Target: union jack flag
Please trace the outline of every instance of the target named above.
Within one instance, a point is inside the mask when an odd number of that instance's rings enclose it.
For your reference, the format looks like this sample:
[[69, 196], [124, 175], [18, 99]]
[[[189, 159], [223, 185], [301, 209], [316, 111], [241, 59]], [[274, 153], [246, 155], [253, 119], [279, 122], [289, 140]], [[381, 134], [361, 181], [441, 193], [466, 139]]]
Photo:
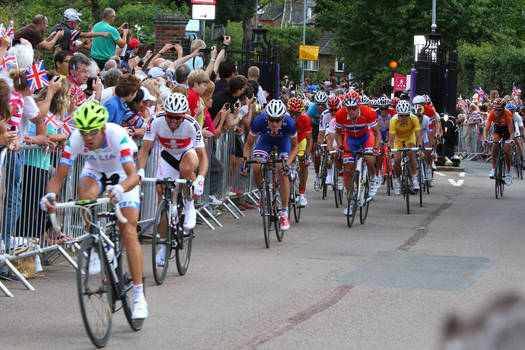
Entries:
[[67, 118], [63, 120], [62, 124], [63, 130], [64, 133], [69, 136], [76, 128], [74, 121], [72, 116], [68, 116]]
[[48, 111], [47, 115], [44, 120], [44, 124], [47, 126], [49, 123], [54, 129], [59, 130], [62, 126], [62, 122], [50, 111]]
[[487, 98], [488, 100], [488, 95], [483, 91], [481, 87], [480, 87], [476, 89], [476, 93], [478, 94], [481, 99]]
[[30, 89], [35, 90], [42, 88], [50, 84], [49, 83], [43, 61], [41, 61], [34, 64], [29, 68], [27, 68], [25, 72], [28, 83], [29, 83]]
[[16, 68], [18, 67], [16, 57], [14, 51], [11, 51], [7, 53], [2, 62], [0, 66], [0, 71], [1, 71], [8, 68]]
[[4, 37], [6, 32], [6, 28], [4, 27], [3, 23], [0, 23], [0, 37]]
[[14, 38], [14, 24], [13, 20], [11, 20], [8, 27], [6, 32], [5, 33], [6, 37], [7, 35], [12, 41]]
[[75, 45], [75, 41], [79, 38], [80, 32], [81, 31], [76, 30], [72, 30], [71, 33], [70, 41], [70, 45], [71, 51]]
[[519, 96], [521, 93], [521, 89], [518, 88], [514, 82], [513, 85], [513, 90], [512, 94], [516, 96]]

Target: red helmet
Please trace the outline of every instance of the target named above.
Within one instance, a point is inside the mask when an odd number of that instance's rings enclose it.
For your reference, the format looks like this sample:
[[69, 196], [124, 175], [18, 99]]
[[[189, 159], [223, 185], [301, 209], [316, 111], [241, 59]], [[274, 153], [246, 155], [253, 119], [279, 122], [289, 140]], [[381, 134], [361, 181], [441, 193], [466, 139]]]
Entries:
[[496, 110], [500, 110], [504, 109], [506, 104], [504, 100], [501, 98], [496, 98], [493, 102], [493, 108]]
[[296, 112], [300, 112], [304, 109], [304, 105], [302, 100], [298, 98], [291, 98], [288, 103], [288, 110], [291, 111]]
[[392, 101], [392, 107], [394, 108], [396, 107], [398, 102], [399, 102], [400, 98], [398, 97], [394, 97]]
[[337, 96], [333, 96], [328, 99], [327, 104], [328, 109], [332, 111], [337, 110], [340, 108], [340, 100]]

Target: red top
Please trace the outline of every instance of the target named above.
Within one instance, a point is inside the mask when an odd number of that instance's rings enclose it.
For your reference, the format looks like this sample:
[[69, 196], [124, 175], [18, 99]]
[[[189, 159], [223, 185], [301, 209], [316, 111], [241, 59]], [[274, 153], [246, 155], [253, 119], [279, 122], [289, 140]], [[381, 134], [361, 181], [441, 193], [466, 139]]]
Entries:
[[312, 132], [311, 121], [307, 114], [302, 114], [297, 118], [296, 123], [296, 129], [298, 137], [298, 142], [300, 142], [306, 138], [306, 134], [311, 134]]
[[336, 128], [345, 128], [345, 135], [357, 138], [362, 136], [368, 133], [371, 129], [373, 127], [377, 125], [377, 114], [369, 108], [365, 106], [361, 105], [360, 108], [360, 114], [356, 121], [352, 121], [345, 107], [339, 109], [335, 115], [336, 123]]
[[196, 93], [190, 88], [189, 87], [188, 95], [187, 100], [188, 98], [188, 103], [189, 107], [190, 115], [195, 118], [195, 111], [198, 107], [200, 102], [200, 99], [197, 93]]

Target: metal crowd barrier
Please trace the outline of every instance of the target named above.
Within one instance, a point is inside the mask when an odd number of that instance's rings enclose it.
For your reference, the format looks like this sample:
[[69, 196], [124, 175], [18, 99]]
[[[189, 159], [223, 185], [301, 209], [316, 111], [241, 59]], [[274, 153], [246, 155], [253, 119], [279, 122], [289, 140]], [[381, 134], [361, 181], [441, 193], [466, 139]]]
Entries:
[[477, 160], [481, 158], [486, 154], [482, 145], [481, 134], [482, 136], [481, 130], [479, 126], [473, 127], [472, 128], [465, 125], [458, 126], [458, 150], [460, 154], [464, 155], [464, 159], [469, 160]]

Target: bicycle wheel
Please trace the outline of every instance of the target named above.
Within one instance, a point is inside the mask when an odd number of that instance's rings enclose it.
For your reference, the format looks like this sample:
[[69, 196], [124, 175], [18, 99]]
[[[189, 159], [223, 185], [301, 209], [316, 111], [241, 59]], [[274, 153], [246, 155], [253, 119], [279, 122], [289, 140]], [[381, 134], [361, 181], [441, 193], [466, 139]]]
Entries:
[[[132, 297], [133, 289], [133, 282], [127, 261], [124, 257], [124, 250], [121, 250], [119, 255], [117, 257], [117, 264], [116, 273], [119, 279], [118, 284], [121, 295], [118, 297], [121, 301], [124, 312], [129, 325], [134, 331], [138, 331], [142, 329], [143, 325], [144, 319], [132, 319], [133, 307]], [[143, 283], [143, 291], [145, 294], [145, 284]]]
[[406, 204], [407, 214], [410, 214], [410, 190], [409, 177], [409, 173], [407, 164], [403, 164], [402, 175], [402, 191], [405, 198]]
[[299, 206], [297, 202], [299, 197], [299, 182], [297, 178], [296, 178], [294, 182], [293, 186], [294, 187], [290, 186], [290, 192], [294, 191], [294, 195], [295, 203], [293, 208], [294, 210], [294, 219], [296, 223], [299, 223], [301, 215], [301, 210], [302, 210], [301, 206]]
[[261, 214], [263, 222], [263, 227], [265, 244], [268, 249], [270, 246], [270, 236], [271, 214], [272, 216], [271, 210], [270, 195], [270, 191], [267, 186], [267, 184], [263, 184], [263, 189], [261, 190], [260, 197]]
[[[360, 184], [361, 186], [361, 190], [363, 191], [364, 199], [364, 204], [360, 206], [359, 211], [360, 209], [360, 223], [363, 224], [367, 221], [366, 220], [368, 213], [370, 201], [368, 200], [369, 194], [370, 178], [368, 172], [363, 169], [364, 177], [365, 177], [364, 182], [365, 183]], [[366, 165], [363, 166], [366, 167]]]
[[112, 307], [113, 303], [111, 282], [108, 267], [104, 260], [100, 258], [102, 255], [102, 246], [100, 242], [95, 242], [94, 238], [91, 236], [84, 240], [78, 253], [77, 286], [80, 308], [83, 321], [88, 336], [96, 347], [103, 347], [108, 343], [112, 322]]
[[273, 210], [272, 215], [274, 219], [274, 227], [276, 236], [278, 241], [281, 242], [284, 236], [285, 232], [285, 231], [281, 230], [280, 227], [280, 210], [281, 202], [279, 192], [277, 191], [273, 204], [272, 209]]
[[341, 198], [341, 194], [338, 185], [338, 172], [334, 161], [333, 163], [332, 179], [333, 185], [334, 197], [336, 208], [339, 208], [339, 205], [343, 203], [340, 202]]
[[419, 190], [419, 202], [421, 208], [423, 205], [423, 201], [424, 181], [424, 167], [423, 162], [420, 158], [418, 161], [418, 170], [417, 168], [418, 174], [418, 180], [420, 189]]
[[386, 170], [385, 168], [386, 185], [387, 191], [387, 195], [389, 196], [391, 195], [391, 191], [393, 188], [392, 180], [391, 163], [389, 159], [386, 159], [385, 164]]
[[[169, 261], [171, 254], [171, 237], [168, 217], [169, 215], [169, 204], [167, 200], [163, 199], [159, 204], [156, 214], [153, 228], [152, 241], [151, 245], [152, 249], [152, 262], [153, 274], [155, 281], [158, 285], [162, 284], [165, 278], [168, 269]], [[162, 239], [160, 233], [162, 231], [166, 232], [166, 237]]]
[[326, 153], [323, 153], [322, 156], [321, 163], [320, 178], [322, 193], [322, 200], [326, 199], [327, 195], [327, 189], [328, 187], [326, 183], [327, 171], [327, 158]]
[[177, 244], [175, 254], [176, 260], [176, 264], [179, 275], [183, 276], [187, 271], [190, 262], [191, 256], [192, 247], [192, 243], [194, 236], [193, 229], [189, 230], [184, 229], [183, 224], [183, 220], [179, 220], [176, 231], [177, 240]]
[[359, 183], [359, 170], [355, 169], [350, 186], [350, 190], [348, 193], [348, 207], [346, 216], [347, 220], [347, 226], [350, 228], [353, 224], [357, 211], [358, 200], [357, 195]]
[[523, 161], [523, 157], [519, 156], [518, 159], [518, 163], [519, 179], [522, 180], [523, 180], [523, 166], [522, 168]]

